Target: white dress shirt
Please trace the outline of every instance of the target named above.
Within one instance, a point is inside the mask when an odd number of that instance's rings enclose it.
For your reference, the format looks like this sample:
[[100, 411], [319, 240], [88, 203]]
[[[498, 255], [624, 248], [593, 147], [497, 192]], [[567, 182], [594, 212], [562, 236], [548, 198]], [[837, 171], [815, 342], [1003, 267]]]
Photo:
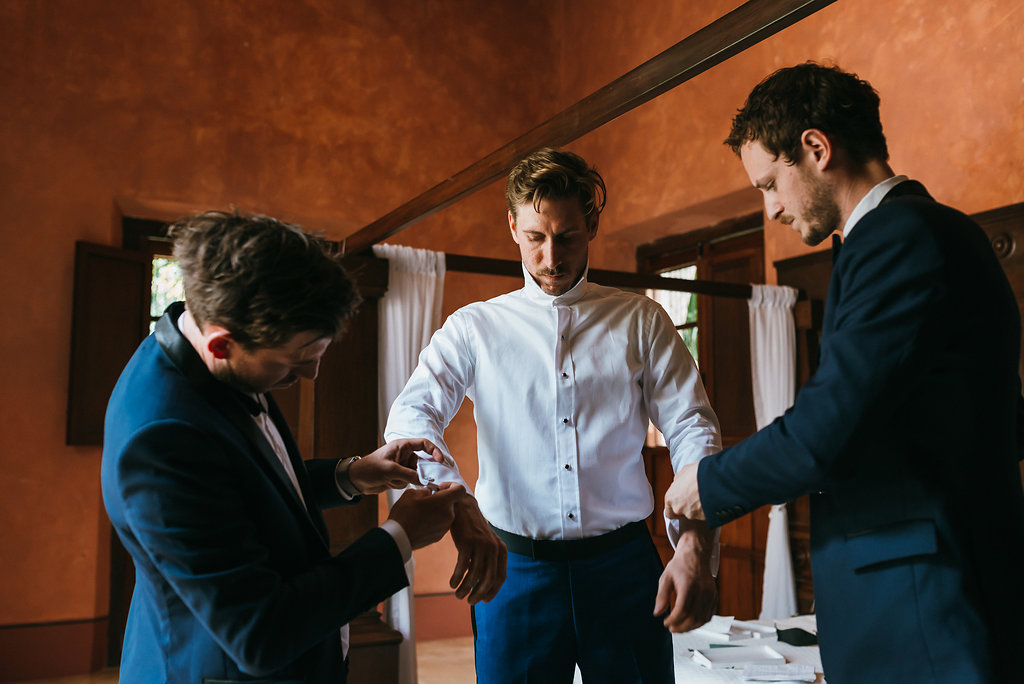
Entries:
[[892, 188], [909, 179], [904, 174], [887, 178], [876, 185], [860, 200], [846, 221], [842, 232], [843, 240], [847, 238], [857, 222], [873, 209], [878, 207], [884, 197]]
[[586, 282], [586, 275], [567, 293], [554, 297], [543, 292], [524, 268], [525, 288], [486, 301], [471, 304], [451, 314], [420, 356], [418, 366], [390, 410], [385, 439], [424, 437], [443, 450], [448, 464], [431, 469], [437, 481], [462, 481], [442, 434], [466, 397], [474, 403], [480, 472], [475, 493], [484, 516], [499, 529], [537, 539], [577, 539], [595, 536], [648, 517], [654, 509], [654, 497], [645, 472], [642, 451], [650, 420], [664, 433], [674, 470], [720, 450], [719, 427], [692, 359], [662, 306], [644, 296]]

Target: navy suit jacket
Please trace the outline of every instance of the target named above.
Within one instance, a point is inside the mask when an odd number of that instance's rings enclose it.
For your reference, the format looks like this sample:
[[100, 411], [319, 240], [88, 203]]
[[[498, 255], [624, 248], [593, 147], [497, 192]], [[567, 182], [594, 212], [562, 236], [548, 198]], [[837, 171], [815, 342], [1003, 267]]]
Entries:
[[103, 500], [115, 530], [136, 564], [136, 580], [122, 654], [121, 681], [137, 683], [187, 683], [240, 681], [340, 683], [347, 676], [338, 628], [407, 584], [403, 560], [394, 540], [384, 530], [374, 529], [332, 558], [320, 508], [345, 503], [334, 482], [335, 458], [303, 462], [277, 406], [270, 399], [270, 413], [285, 442], [305, 500], [304, 505], [237, 391], [214, 379], [174, 322], [183, 309], [181, 303], [171, 306], [125, 368], [108, 403], [102, 467]]
[[834, 264], [825, 311], [819, 366], [787, 413], [749, 439], [699, 463], [698, 482], [702, 505], [711, 526], [721, 525], [764, 504], [781, 503], [811, 493], [811, 548], [820, 648], [828, 682], [1010, 682], [1024, 638], [1024, 498], [1018, 461], [1021, 453], [1020, 318], [1013, 293], [983, 231], [966, 216], [931, 199], [920, 184], [908, 180], [894, 187], [880, 205], [856, 223]]

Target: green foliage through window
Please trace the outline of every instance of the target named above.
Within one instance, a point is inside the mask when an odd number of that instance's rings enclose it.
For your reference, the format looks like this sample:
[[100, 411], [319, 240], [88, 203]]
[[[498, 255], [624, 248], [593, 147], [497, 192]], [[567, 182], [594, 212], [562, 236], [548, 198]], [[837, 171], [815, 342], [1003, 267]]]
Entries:
[[[698, 362], [697, 296], [691, 293], [662, 290], [650, 290], [647, 294], [662, 305], [672, 320], [695, 362]], [[696, 265], [691, 265], [661, 273], [661, 277], [691, 280], [696, 279]]]
[[155, 322], [170, 304], [184, 299], [183, 284], [181, 272], [176, 260], [161, 256], [154, 256], [153, 261], [150, 315], [153, 321], [150, 326], [151, 332]]

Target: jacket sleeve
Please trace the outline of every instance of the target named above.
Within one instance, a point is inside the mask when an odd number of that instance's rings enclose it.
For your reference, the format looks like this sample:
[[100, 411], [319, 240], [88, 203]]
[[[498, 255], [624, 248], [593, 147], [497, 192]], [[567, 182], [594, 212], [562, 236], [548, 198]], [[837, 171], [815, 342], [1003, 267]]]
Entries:
[[928, 362], [928, 352], [939, 345], [932, 322], [949, 289], [944, 255], [924, 220], [915, 212], [888, 203], [869, 214], [847, 241], [830, 284], [830, 300], [837, 309], [826, 314], [833, 320], [823, 339], [818, 370], [799, 392], [794, 406], [768, 426], [741, 443], [701, 462], [697, 475], [701, 501], [709, 524], [720, 525], [768, 503], [784, 503], [808, 492], [826, 490], [833, 483], [849, 477], [860, 469], [864, 451], [853, 447], [857, 436], [886, 423], [906, 400], [914, 381]]
[[157, 591], [172, 591], [244, 673], [261, 677], [286, 666], [359, 614], [408, 584], [401, 555], [392, 538], [384, 530], [374, 529], [331, 558], [318, 539], [311, 541], [308, 522], [287, 512], [284, 498], [254, 504], [253, 481], [239, 476], [246, 471], [245, 457], [225, 442], [182, 421], [166, 420], [152, 423], [133, 436], [119, 454], [112, 481], [104, 481], [104, 488], [123, 513], [119, 533], [129, 535], [137, 547], [139, 572], [156, 572], [162, 580]]

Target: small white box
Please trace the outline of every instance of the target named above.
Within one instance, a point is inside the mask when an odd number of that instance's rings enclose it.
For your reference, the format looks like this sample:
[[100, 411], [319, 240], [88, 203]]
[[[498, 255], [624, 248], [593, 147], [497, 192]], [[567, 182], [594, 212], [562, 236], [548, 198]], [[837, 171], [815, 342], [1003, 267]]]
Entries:
[[726, 646], [694, 650], [692, 659], [703, 667], [711, 669], [725, 669], [742, 668], [752, 664], [785, 664], [785, 658], [779, 653], [767, 645], [744, 645], [742, 646]]

